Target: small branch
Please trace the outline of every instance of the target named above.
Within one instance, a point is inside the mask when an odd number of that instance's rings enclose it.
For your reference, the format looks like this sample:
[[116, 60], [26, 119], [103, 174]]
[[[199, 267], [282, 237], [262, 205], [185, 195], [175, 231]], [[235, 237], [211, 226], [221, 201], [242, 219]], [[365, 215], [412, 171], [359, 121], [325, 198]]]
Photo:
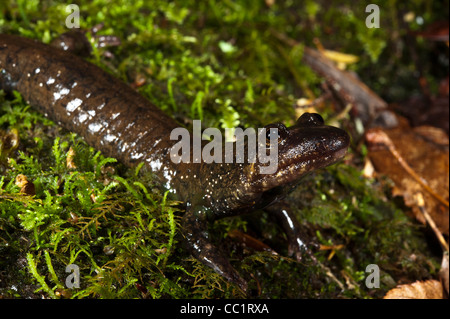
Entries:
[[420, 209], [420, 210], [427, 222], [430, 226], [438, 239], [443, 249], [448, 252], [449, 251], [449, 247], [441, 232], [439, 230], [437, 226], [434, 221], [425, 208], [423, 195], [421, 193], [417, 193], [414, 197]]
[[[387, 108], [387, 103], [375, 93], [366, 85], [350, 73], [336, 67], [334, 63], [316, 50], [305, 46], [303, 56], [303, 62], [309, 65], [314, 71], [325, 79], [346, 104], [351, 103], [354, 107], [359, 117], [366, 123], [370, 121], [378, 112]], [[274, 37], [289, 46], [294, 46], [299, 44], [298, 42], [277, 31], [272, 29], [271, 32]]]

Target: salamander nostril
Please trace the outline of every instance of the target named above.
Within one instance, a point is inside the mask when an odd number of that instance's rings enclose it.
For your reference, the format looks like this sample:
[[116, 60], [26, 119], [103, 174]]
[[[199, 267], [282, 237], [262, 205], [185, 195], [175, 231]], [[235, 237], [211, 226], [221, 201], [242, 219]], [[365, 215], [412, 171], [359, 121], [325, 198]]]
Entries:
[[324, 121], [321, 115], [320, 115], [316, 113], [304, 113], [303, 115], [299, 117], [296, 123], [301, 126], [315, 126], [324, 125]]

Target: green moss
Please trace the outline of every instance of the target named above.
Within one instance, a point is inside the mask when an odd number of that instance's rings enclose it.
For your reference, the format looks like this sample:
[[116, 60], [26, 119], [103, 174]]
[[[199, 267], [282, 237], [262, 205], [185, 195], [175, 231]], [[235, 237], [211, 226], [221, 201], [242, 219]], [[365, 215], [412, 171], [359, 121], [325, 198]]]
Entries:
[[[382, 184], [362, 177], [360, 172], [351, 166], [337, 165], [327, 169], [327, 173], [306, 181], [290, 196], [297, 198], [308, 197], [308, 187], [315, 183], [317, 188], [313, 198], [300, 205], [297, 218], [308, 225], [308, 229], [315, 229], [317, 239], [323, 246], [343, 246], [336, 249], [331, 261], [326, 261], [325, 257], [330, 257], [330, 250], [322, 252], [321, 260], [329, 264], [332, 269], [342, 269], [348, 279], [356, 287], [351, 291], [345, 292], [347, 296], [363, 296], [381, 297], [388, 290], [395, 286], [395, 278], [400, 275], [410, 278], [428, 279], [439, 267], [437, 261], [433, 255], [427, 248], [425, 237], [419, 226], [404, 213], [392, 198], [388, 198], [389, 188]], [[366, 267], [371, 264], [375, 264], [380, 267], [381, 277], [386, 276], [385, 280], [381, 279], [381, 288], [376, 290], [366, 288], [365, 283], [367, 273], [365, 273]], [[432, 261], [429, 265], [426, 260]]]
[[[371, 88], [393, 101], [418, 89], [418, 85], [411, 83], [412, 63], [407, 55], [395, 50], [402, 32], [399, 12], [422, 14], [426, 22], [438, 20], [444, 13], [438, 2], [420, 1], [382, 5], [383, 28], [368, 32], [365, 26], [365, 5], [346, 1], [307, 1], [302, 5], [289, 1], [276, 1], [270, 6], [263, 1], [133, 1], [79, 0], [81, 28], [88, 29], [99, 23], [105, 23], [101, 35], [116, 35], [122, 39], [122, 45], [114, 48], [96, 48], [90, 60], [129, 84], [142, 76], [146, 82], [137, 89], [147, 98], [180, 121], [201, 118], [206, 126], [224, 128], [238, 125], [259, 127], [272, 122], [283, 122], [290, 126], [295, 120], [294, 106], [298, 98], [320, 96], [322, 80], [302, 63], [303, 45], [313, 46], [313, 38], [319, 38], [326, 48], [357, 55], [361, 61], [352, 67]], [[243, 297], [237, 288], [191, 257], [182, 245], [179, 222], [183, 212], [159, 192], [151, 177], [126, 168], [88, 146], [78, 137], [58, 127], [33, 110], [16, 93], [11, 97], [0, 96], [0, 282], [0, 296], [21, 298], [38, 296], [84, 298], [230, 298]], [[428, 278], [439, 267], [425, 247], [425, 241], [417, 226], [404, 215], [401, 205], [389, 198], [389, 191], [374, 181], [362, 179], [360, 169], [342, 164], [309, 176], [289, 198], [308, 237], [322, 245], [343, 245], [329, 261], [330, 251], [318, 251], [315, 256], [347, 286], [343, 293], [322, 267], [307, 259], [300, 264], [288, 258], [285, 235], [263, 213], [220, 221], [214, 225], [215, 240], [225, 244], [233, 265], [248, 279], [255, 297], [280, 298], [354, 297], [358, 298], [379, 297], [403, 276], [414, 279]], [[43, 1], [4, 1], [0, 6], [0, 32], [24, 35], [47, 43], [65, 31], [66, 2], [47, 0]], [[226, 235], [233, 229], [248, 231], [275, 249], [279, 255], [244, 250]], [[382, 289], [365, 289], [365, 266], [378, 263], [382, 272]], [[67, 264], [78, 264], [81, 275], [81, 287], [77, 289], [64, 288]], [[21, 173], [35, 186], [35, 195], [22, 194], [14, 179]], [[280, 43], [270, 30], [281, 32], [301, 43], [293, 48]], [[338, 110], [329, 102], [321, 111], [327, 120]], [[69, 149], [74, 150], [74, 168], [67, 167]], [[425, 43], [419, 43], [420, 54], [425, 57], [429, 49]], [[10, 142], [17, 135], [20, 141], [18, 147], [12, 147]], [[113, 53], [113, 59], [105, 57], [106, 49]], [[409, 23], [412, 30], [418, 27], [415, 21]], [[430, 70], [430, 65], [422, 65], [425, 71]], [[345, 119], [340, 125], [350, 125]]]

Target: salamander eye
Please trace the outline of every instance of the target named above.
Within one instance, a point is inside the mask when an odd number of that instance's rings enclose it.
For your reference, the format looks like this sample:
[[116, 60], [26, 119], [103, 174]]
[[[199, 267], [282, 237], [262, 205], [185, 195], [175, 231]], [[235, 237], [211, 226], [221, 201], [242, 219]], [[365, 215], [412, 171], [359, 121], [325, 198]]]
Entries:
[[270, 145], [271, 140], [277, 140], [278, 143], [282, 143], [287, 137], [289, 133], [289, 132], [285, 125], [284, 125], [280, 123], [276, 123], [268, 125], [265, 127], [266, 131], [266, 145]]
[[317, 126], [324, 125], [324, 121], [321, 115], [320, 115], [316, 113], [305, 113], [300, 117], [299, 117], [296, 123], [300, 126]]

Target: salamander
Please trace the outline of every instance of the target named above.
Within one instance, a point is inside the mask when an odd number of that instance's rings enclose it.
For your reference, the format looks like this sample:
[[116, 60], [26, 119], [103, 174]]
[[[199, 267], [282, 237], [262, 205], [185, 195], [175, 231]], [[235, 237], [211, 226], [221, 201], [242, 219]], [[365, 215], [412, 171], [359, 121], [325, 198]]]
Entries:
[[297, 185], [303, 176], [312, 171], [335, 163], [343, 158], [349, 145], [349, 136], [344, 130], [326, 125], [319, 114], [305, 113], [289, 128], [279, 122], [265, 126], [268, 140], [273, 132], [270, 128], [276, 128], [277, 157], [278, 165], [272, 174], [263, 174], [260, 169], [267, 164], [257, 161], [211, 163], [190, 161], [177, 163], [170, 158], [171, 149], [178, 141], [170, 138], [171, 132], [180, 125], [129, 86], [92, 64], [64, 50], [19, 36], [2, 34], [0, 38], [0, 88], [7, 92], [17, 90], [30, 105], [58, 124], [82, 136], [86, 142], [107, 156], [114, 157], [132, 168], [142, 162], [145, 168], [153, 172], [158, 183], [164, 188], [170, 190], [171, 196], [185, 204], [185, 212], [182, 218], [181, 232], [192, 255], [246, 292], [248, 286], [247, 281], [232, 267], [224, 252], [211, 242], [208, 226], [216, 220], [265, 208], [279, 220], [287, 235], [290, 253], [299, 259], [305, 248], [297, 228], [298, 223], [288, 210], [272, 205], [280, 200]]

